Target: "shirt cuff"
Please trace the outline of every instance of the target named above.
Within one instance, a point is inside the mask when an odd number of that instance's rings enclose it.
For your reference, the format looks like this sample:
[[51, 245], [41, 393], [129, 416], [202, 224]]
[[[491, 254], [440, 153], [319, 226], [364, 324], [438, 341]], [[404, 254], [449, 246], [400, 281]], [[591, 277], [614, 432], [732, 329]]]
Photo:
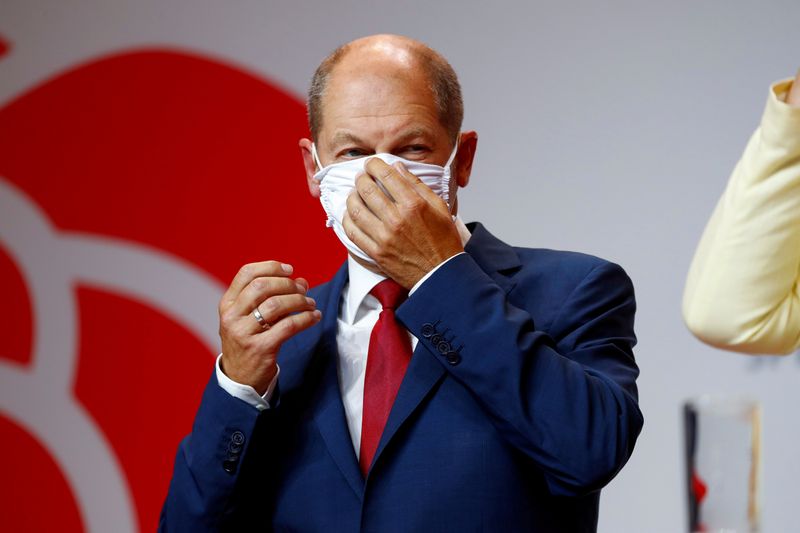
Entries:
[[263, 396], [258, 394], [256, 390], [251, 386], [238, 383], [227, 377], [222, 370], [220, 365], [222, 354], [220, 354], [216, 361], [216, 375], [217, 381], [220, 387], [232, 396], [241, 400], [262, 411], [270, 408], [270, 401], [278, 380], [280, 369], [276, 364], [277, 372]]
[[454, 258], [467, 252], [462, 251], [456, 254], [445, 260], [435, 267], [418, 281], [409, 291], [409, 297], [428, 279], [440, 268], [448, 262]]

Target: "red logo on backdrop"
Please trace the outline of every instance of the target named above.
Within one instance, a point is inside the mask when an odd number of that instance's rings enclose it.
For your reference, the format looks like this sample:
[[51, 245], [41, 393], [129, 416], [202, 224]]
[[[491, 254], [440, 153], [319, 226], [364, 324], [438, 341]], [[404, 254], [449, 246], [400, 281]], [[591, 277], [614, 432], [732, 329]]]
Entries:
[[0, 437], [4, 460], [0, 504], [4, 531], [154, 531], [179, 441], [188, 431], [218, 349], [216, 307], [219, 296], [242, 264], [267, 258], [292, 262], [296, 273], [317, 284], [328, 278], [346, 255], [324, 223], [325, 217], [317, 201], [308, 195], [296, 140], [307, 135], [304, 105], [275, 84], [214, 60], [171, 51], [137, 51], [103, 58], [58, 75], [0, 108], [0, 289], [4, 308], [0, 332]]

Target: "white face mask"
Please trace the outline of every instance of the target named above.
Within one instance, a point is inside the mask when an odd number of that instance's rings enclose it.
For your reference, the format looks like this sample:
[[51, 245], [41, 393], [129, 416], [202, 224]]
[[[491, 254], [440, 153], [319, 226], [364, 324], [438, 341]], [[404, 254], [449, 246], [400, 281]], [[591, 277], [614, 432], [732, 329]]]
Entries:
[[375, 261], [351, 241], [342, 226], [342, 222], [346, 209], [346, 200], [355, 187], [356, 176], [364, 170], [364, 164], [368, 159], [376, 157], [391, 165], [397, 162], [402, 162], [409, 172], [415, 175], [450, 206], [449, 197], [451, 174], [451, 166], [458, 148], [457, 144], [444, 167], [436, 165], [407, 160], [391, 154], [383, 153], [337, 163], [322, 167], [314, 144], [312, 144], [312, 155], [320, 170], [312, 177], [319, 182], [321, 194], [320, 200], [327, 215], [326, 225], [333, 228], [338, 238], [352, 254], [374, 266]]

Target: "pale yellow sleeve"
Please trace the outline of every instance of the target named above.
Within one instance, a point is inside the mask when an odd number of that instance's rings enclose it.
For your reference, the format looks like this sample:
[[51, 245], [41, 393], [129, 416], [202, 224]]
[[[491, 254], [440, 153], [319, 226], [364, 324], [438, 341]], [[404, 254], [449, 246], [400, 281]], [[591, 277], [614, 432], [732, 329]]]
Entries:
[[683, 296], [683, 315], [688, 328], [702, 341], [721, 348], [748, 353], [789, 354], [800, 345], [800, 289], [797, 284], [800, 273], [800, 108], [791, 107], [782, 100], [791, 85], [791, 79], [772, 85], [761, 124], [751, 138], [727, 185], [706, 227], [691, 264]]

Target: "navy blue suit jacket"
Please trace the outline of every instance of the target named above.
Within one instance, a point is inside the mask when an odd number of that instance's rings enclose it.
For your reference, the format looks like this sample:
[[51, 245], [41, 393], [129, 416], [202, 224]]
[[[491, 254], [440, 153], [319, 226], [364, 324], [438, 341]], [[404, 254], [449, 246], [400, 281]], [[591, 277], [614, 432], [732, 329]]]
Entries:
[[595, 532], [600, 490], [628, 460], [644, 421], [637, 404], [634, 321], [635, 303], [631, 281], [619, 266], [585, 254], [510, 247], [475, 224], [466, 251], [440, 268], [396, 311], [399, 320], [419, 341], [396, 399], [367, 478], [362, 478], [348, 431], [337, 379], [336, 326], [341, 293], [349, 275], [345, 264], [331, 281], [310, 291], [324, 315], [321, 323], [289, 340], [281, 349], [279, 388], [271, 409], [261, 412], [221, 390], [213, 376], [206, 389], [190, 435], [181, 443], [160, 525], [162, 531], [451, 532], [492, 531]]

